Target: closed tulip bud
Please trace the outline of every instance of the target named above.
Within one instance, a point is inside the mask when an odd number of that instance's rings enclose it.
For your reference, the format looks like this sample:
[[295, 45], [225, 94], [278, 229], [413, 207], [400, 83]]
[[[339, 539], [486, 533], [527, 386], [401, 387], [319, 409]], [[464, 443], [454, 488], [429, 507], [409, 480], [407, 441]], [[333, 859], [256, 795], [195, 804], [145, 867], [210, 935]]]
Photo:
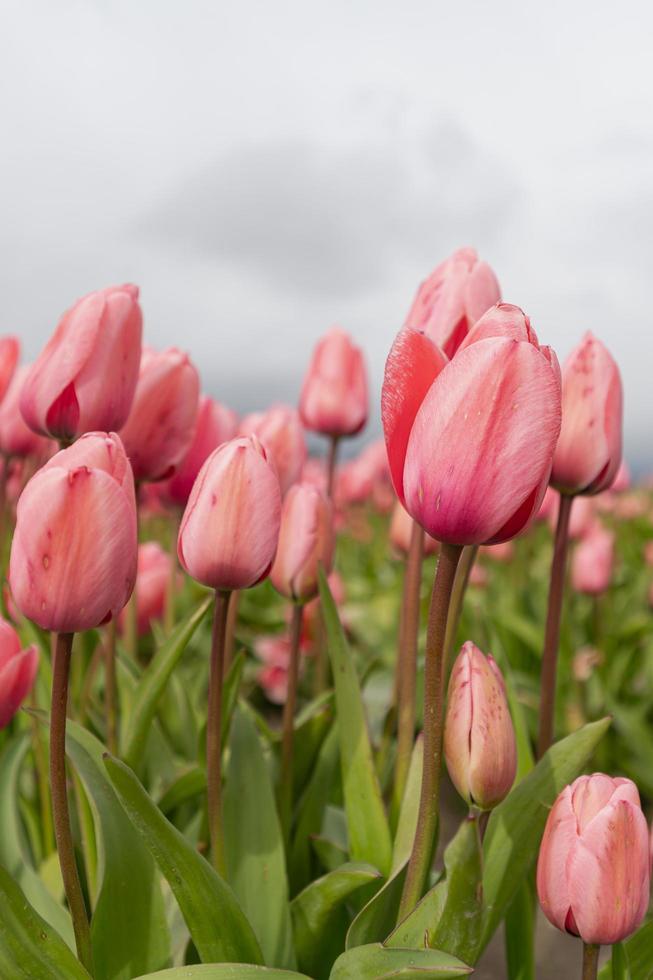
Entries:
[[557, 361], [551, 349], [540, 346], [527, 318], [519, 308], [503, 304], [480, 320], [450, 363], [425, 336], [407, 330], [401, 331], [388, 357], [382, 395], [382, 414], [391, 472], [397, 493], [409, 512], [433, 538], [455, 545], [499, 543], [522, 532], [538, 512], [549, 480], [552, 457], [560, 426], [560, 382]]
[[68, 442], [84, 433], [97, 430], [106, 431], [120, 428], [128, 417], [137, 382], [141, 352], [142, 315], [138, 300], [138, 287], [129, 284], [96, 291], [84, 297], [63, 315], [52, 337], [30, 370], [21, 393], [20, 406], [26, 422], [35, 432]]
[[467, 802], [483, 809], [492, 809], [508, 795], [515, 778], [517, 761], [515, 735], [507, 701], [503, 677], [493, 658], [485, 655], [469, 640], [463, 646], [453, 666], [449, 684], [444, 736], [444, 751], [448, 772], [459, 793]]
[[11, 456], [23, 458], [30, 456], [43, 456], [48, 452], [49, 446], [55, 444], [33, 431], [25, 422], [19, 406], [22, 389], [30, 368], [26, 365], [21, 367], [14, 373], [6, 393], [0, 404], [0, 452], [7, 456]]
[[[396, 501], [391, 518], [389, 533], [390, 544], [395, 552], [399, 555], [406, 557], [409, 551], [413, 525], [413, 520], [399, 501]], [[428, 535], [424, 533], [423, 554], [429, 556], [437, 553], [439, 549], [439, 543]]]
[[500, 302], [500, 289], [496, 278], [489, 265], [479, 260], [476, 251], [471, 248], [461, 248], [437, 267], [420, 286], [404, 326], [423, 332], [451, 358], [454, 354], [475, 322], [491, 307]]
[[20, 639], [15, 629], [5, 620], [0, 617], [0, 729], [7, 726], [31, 690], [35, 679], [38, 666], [38, 651], [35, 644], [21, 650]]
[[240, 426], [240, 434], [244, 436], [255, 435], [265, 448], [269, 459], [277, 469], [282, 495], [286, 494], [290, 487], [298, 481], [307, 456], [307, 449], [304, 430], [297, 410], [287, 405], [275, 405], [264, 412], [251, 414], [243, 419]]
[[574, 589], [579, 592], [590, 595], [599, 595], [608, 590], [611, 582], [614, 564], [614, 534], [596, 523], [576, 547], [572, 562], [572, 581]]
[[540, 849], [537, 870], [537, 889], [540, 903], [547, 918], [559, 929], [581, 937], [586, 944], [611, 944], [626, 939], [640, 924], [648, 908], [650, 887], [648, 828], [641, 807], [637, 787], [630, 779], [612, 777], [598, 773], [590, 776], [582, 775], [561, 792], [549, 814]]
[[277, 553], [270, 574], [271, 583], [281, 594], [295, 602], [303, 603], [315, 597], [318, 590], [318, 570], [321, 565], [327, 575], [331, 568], [334, 547], [333, 516], [331, 504], [321, 491], [308, 484], [297, 484], [288, 491], [283, 505]]
[[68, 633], [94, 628], [118, 615], [131, 595], [136, 575], [137, 543], [135, 498], [132, 472], [120, 439], [116, 434], [90, 433], [51, 458], [27, 484], [18, 502], [15, 532], [11, 549], [9, 580], [14, 599], [21, 612], [44, 629]]
[[588, 332], [580, 344], [565, 362], [562, 374], [562, 425], [554, 456], [551, 483], [564, 494], [596, 494], [611, 487], [619, 468], [622, 457], [622, 384], [617, 364], [603, 344]]
[[274, 704], [281, 705], [285, 703], [288, 694], [291, 647], [289, 639], [284, 636], [263, 636], [254, 641], [254, 652], [263, 665], [257, 672], [257, 680], [268, 700]]
[[185, 506], [196, 478], [202, 465], [214, 449], [236, 436], [238, 425], [236, 412], [205, 395], [200, 401], [196, 424], [192, 441], [183, 458], [178, 465], [175, 473], [166, 485], [166, 495], [170, 502], [179, 506]]
[[181, 523], [178, 540], [178, 554], [181, 564], [191, 576], [207, 586], [223, 591], [248, 588], [256, 584], [268, 575], [278, 543], [281, 509], [281, 494], [277, 475], [257, 437], [232, 439], [214, 451], [204, 463], [191, 492]]
[[120, 432], [136, 481], [156, 481], [172, 476], [191, 444], [196, 424], [199, 401], [199, 377], [196, 369], [186, 354], [175, 348], [169, 348], [161, 352], [143, 349], [140, 372], [131, 411], [125, 425]]
[[11, 381], [17, 364], [20, 352], [20, 344], [17, 338], [10, 336], [0, 337], [0, 400], [3, 399]]
[[310, 430], [335, 437], [356, 435], [366, 424], [368, 412], [368, 396], [366, 371], [362, 353], [343, 330], [337, 327], [330, 330], [318, 343], [314, 350], [303, 385], [300, 397], [299, 411], [303, 424]]
[[[157, 542], [152, 541], [140, 545], [138, 549], [136, 587], [135, 595], [137, 607], [137, 631], [139, 636], [145, 635], [150, 629], [152, 621], [163, 619], [167, 589], [171, 574], [171, 557]], [[127, 612], [124, 608], [119, 616], [119, 624], [121, 631], [125, 629]]]

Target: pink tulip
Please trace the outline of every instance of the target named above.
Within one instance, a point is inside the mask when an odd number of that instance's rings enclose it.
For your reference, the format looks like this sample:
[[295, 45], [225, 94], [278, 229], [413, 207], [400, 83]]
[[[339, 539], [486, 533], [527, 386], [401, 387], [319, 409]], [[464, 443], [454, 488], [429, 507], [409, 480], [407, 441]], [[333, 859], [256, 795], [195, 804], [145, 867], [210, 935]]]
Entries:
[[576, 547], [572, 561], [572, 581], [574, 589], [578, 592], [590, 595], [599, 595], [608, 590], [611, 584], [614, 562], [614, 534], [596, 523]]
[[306, 460], [307, 452], [304, 430], [297, 410], [287, 405], [274, 405], [265, 412], [251, 414], [242, 420], [239, 432], [242, 436], [255, 435], [265, 448], [270, 461], [275, 465], [283, 496], [300, 478], [302, 469]]
[[196, 369], [186, 354], [175, 348], [169, 348], [159, 353], [144, 347], [139, 376], [131, 411], [126, 423], [120, 432], [137, 481], [157, 481], [173, 475], [192, 443], [199, 405], [199, 377]]
[[[136, 587], [137, 621], [137, 631], [139, 636], [148, 634], [153, 620], [161, 620], [164, 614], [166, 594], [171, 574], [171, 558], [157, 542], [152, 541], [141, 544], [138, 549]], [[123, 608], [119, 618], [119, 626], [121, 631], [125, 630], [127, 613]]]
[[631, 478], [630, 470], [625, 460], [622, 459], [621, 463], [618, 469], [614, 479], [609, 489], [615, 493], [620, 493], [630, 489], [632, 483]]
[[362, 353], [342, 329], [335, 327], [322, 337], [315, 348], [304, 381], [300, 397], [299, 411], [303, 424], [310, 430], [335, 437], [356, 435], [363, 428], [367, 420], [368, 408], [368, 395], [366, 371]]
[[215, 448], [235, 437], [238, 427], [238, 420], [235, 412], [206, 395], [200, 399], [196, 424], [192, 441], [172, 478], [166, 483], [165, 492], [167, 497], [174, 505], [185, 506], [200, 469], [206, 459]]
[[[312, 649], [314, 643], [322, 622], [321, 604], [319, 598], [315, 598], [307, 603], [304, 607], [302, 645], [303, 649]], [[338, 608], [339, 617], [344, 629], [348, 626], [347, 613], [343, 608], [346, 598], [345, 586], [341, 575], [335, 570], [328, 575], [328, 585], [335, 603]], [[288, 621], [290, 622], [291, 615], [289, 611]]]
[[129, 414], [137, 382], [141, 352], [142, 314], [138, 301], [138, 287], [129, 284], [96, 291], [85, 296], [63, 315], [54, 333], [27, 376], [20, 398], [20, 407], [26, 422], [35, 432], [61, 440], [70, 441], [85, 432], [98, 430], [107, 431], [120, 428]]
[[12, 336], [0, 337], [0, 401], [4, 398], [15, 371], [20, 352], [20, 343], [16, 337]]
[[500, 289], [496, 278], [489, 265], [479, 260], [476, 251], [471, 248], [461, 248], [437, 267], [420, 286], [404, 326], [426, 333], [451, 358], [475, 322], [491, 307], [500, 301]]
[[375, 490], [379, 484], [389, 483], [389, 469], [386, 448], [383, 440], [377, 440], [364, 448], [357, 457], [341, 466], [338, 473], [336, 496], [339, 504], [346, 505], [366, 502], [372, 499]]
[[0, 404], [0, 452], [7, 456], [11, 456], [23, 458], [31, 456], [45, 456], [50, 446], [55, 444], [34, 432], [25, 422], [19, 406], [23, 386], [31, 368], [25, 364], [14, 373], [4, 398]]
[[15, 601], [22, 613], [43, 628], [60, 632], [76, 632], [99, 626], [118, 614], [129, 599], [135, 582], [137, 553], [135, 496], [132, 472], [120, 438], [114, 434], [90, 433], [50, 459], [27, 484], [18, 502], [16, 525], [11, 551], [9, 579]]
[[552, 487], [548, 486], [535, 519], [537, 521], [553, 521], [557, 520], [557, 514], [559, 502], [559, 495]]
[[[585, 497], [580, 497], [574, 501], [570, 517], [568, 535], [570, 540], [578, 540], [584, 537], [595, 522], [597, 501], [593, 498]], [[550, 527], [554, 532], [557, 524], [560, 496], [556, 491], [552, 491], [555, 498], [549, 518]]]
[[527, 318], [518, 307], [502, 304], [498, 312], [491, 309], [478, 323], [452, 361], [442, 367], [442, 358], [423, 336], [403, 330], [396, 340], [387, 362], [382, 397], [382, 414], [393, 483], [407, 510], [433, 538], [455, 545], [499, 543], [521, 533], [538, 511], [548, 483], [552, 457], [560, 427], [560, 385], [556, 357], [549, 348], [540, 347]]
[[273, 704], [284, 704], [287, 698], [289, 679], [290, 651], [290, 642], [287, 636], [263, 636], [254, 641], [254, 652], [264, 665], [257, 672], [257, 679], [267, 698]]
[[514, 558], [514, 545], [512, 541], [507, 541], [482, 548], [482, 553], [488, 558], [499, 563], [509, 563]]
[[554, 457], [551, 481], [556, 488], [567, 494], [594, 494], [610, 488], [620, 467], [622, 455], [622, 388], [619, 369], [605, 346], [588, 332], [564, 364], [562, 379], [562, 426]]
[[324, 494], [308, 484], [296, 484], [290, 488], [283, 504], [277, 553], [270, 574], [271, 583], [281, 594], [295, 602], [302, 603], [317, 596], [318, 586], [318, 570], [321, 566], [327, 575], [330, 570], [333, 557], [334, 545], [332, 506]]
[[38, 666], [38, 650], [35, 644], [21, 650], [20, 640], [16, 631], [7, 621], [0, 617], [0, 729], [7, 726], [31, 690], [35, 679]]
[[579, 936], [588, 944], [611, 944], [627, 938], [640, 924], [648, 908], [650, 887], [648, 830], [635, 784], [628, 779], [611, 777], [599, 773], [579, 777], [559, 795], [548, 817], [540, 849], [537, 871], [537, 890], [541, 906], [548, 919], [559, 929]]
[[212, 588], [225, 591], [252, 587], [268, 575], [275, 555], [280, 530], [281, 498], [279, 482], [274, 468], [256, 437], [232, 439], [214, 451], [204, 463], [191, 492], [181, 523], [178, 540], [178, 554], [181, 564], [192, 577]]
[[497, 805], [509, 793], [515, 778], [517, 760], [515, 734], [508, 706], [503, 677], [493, 658], [485, 655], [469, 640], [463, 646], [453, 666], [448, 691], [444, 738], [444, 753], [449, 774], [460, 795], [469, 803], [487, 810]]
[[[390, 543], [395, 552], [404, 557], [408, 556], [413, 525], [413, 520], [398, 500], [396, 501], [392, 515], [389, 532]], [[439, 549], [439, 543], [428, 535], [424, 533], [423, 554], [429, 556], [437, 553]]]

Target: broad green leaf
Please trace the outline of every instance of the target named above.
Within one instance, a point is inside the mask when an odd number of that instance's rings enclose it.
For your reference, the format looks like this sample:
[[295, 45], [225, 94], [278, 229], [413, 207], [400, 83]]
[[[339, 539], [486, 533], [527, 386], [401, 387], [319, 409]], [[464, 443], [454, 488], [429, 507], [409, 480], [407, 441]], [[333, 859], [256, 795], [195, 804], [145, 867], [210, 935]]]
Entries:
[[335, 723], [323, 742], [314, 770], [313, 775], [299, 804], [296, 823], [290, 852], [289, 867], [290, 878], [293, 892], [297, 891], [311, 880], [311, 839], [321, 831], [324, 812], [338, 778], [339, 748], [337, 728]]
[[132, 823], [145, 842], [174, 893], [194, 943], [202, 960], [210, 962], [261, 962], [262, 955], [256, 938], [231, 889], [173, 825], [169, 823], [153, 802], [129, 767], [108, 755], [104, 761], [111, 780]]
[[416, 830], [420, 796], [423, 759], [423, 738], [420, 733], [415, 743], [412, 754], [398, 820], [393, 849], [392, 872], [394, 872], [409, 859], [411, 854]]
[[484, 874], [483, 879], [484, 923], [479, 954], [486, 945], [504, 916], [520, 885], [535, 860], [549, 810], [564, 787], [582, 771], [610, 725], [610, 719], [603, 719], [587, 725], [553, 745], [530, 773], [525, 776], [491, 815], [484, 843]]
[[347, 815], [351, 856], [353, 860], [371, 863], [385, 875], [389, 873], [392, 861], [392, 845], [389, 827], [377, 778], [360, 689], [353, 660], [347, 646], [336, 608], [325, 576], [320, 570], [320, 595], [334, 682], [345, 810]]
[[297, 972], [254, 965], [242, 964], [205, 964], [174, 968], [135, 978], [135, 980], [311, 980], [311, 978]]
[[301, 794], [312, 774], [320, 748], [333, 721], [333, 695], [330, 691], [320, 696], [296, 718], [294, 735], [293, 768], [294, 800]]
[[207, 597], [188, 617], [177, 626], [169, 638], [159, 650], [142, 675], [135, 692], [131, 710], [124, 734], [124, 757], [132, 768], [139, 768], [146, 746], [149, 729], [156, 712], [157, 706], [172, 672], [179, 661], [187, 644], [211, 606], [212, 597]]
[[527, 877], [520, 885], [513, 900], [507, 910], [504, 926], [507, 973], [507, 980], [535, 980], [535, 935], [536, 911], [533, 881]]
[[282, 837], [269, 770], [254, 722], [242, 710], [237, 710], [233, 719], [223, 798], [223, 815], [227, 877], [247, 916], [257, 937], [267, 964], [291, 968], [295, 966], [292, 940], [292, 930], [288, 901], [288, 887]]
[[167, 815], [183, 804], [206, 792], [207, 783], [205, 770], [197, 766], [193, 766], [179, 775], [171, 785], [164, 792], [158, 802], [159, 807], [163, 813]]
[[0, 863], [14, 878], [37, 913], [43, 917], [62, 937], [71, 949], [75, 948], [72, 926], [69, 914], [64, 907], [57, 902], [33, 867], [25, 841], [18, 809], [19, 790], [18, 785], [21, 767], [29, 746], [28, 735], [21, 735], [7, 743], [0, 759]]
[[347, 851], [340, 844], [325, 837], [317, 836], [311, 837], [311, 844], [321, 864], [327, 872], [336, 870], [347, 862]]
[[347, 933], [346, 944], [347, 949], [385, 940], [394, 927], [396, 921], [404, 885], [408, 861], [406, 861], [392, 875], [355, 917]]
[[298, 966], [317, 980], [328, 977], [331, 965], [342, 950], [349, 921], [343, 905], [347, 898], [358, 889], [380, 877], [379, 872], [371, 866], [352, 862], [346, 864], [311, 883], [291, 902], [291, 909]]
[[636, 933], [623, 943], [613, 945], [611, 958], [602, 968], [599, 972], [599, 980], [651, 980], [653, 976], [653, 920], [648, 920], [638, 929]]
[[361, 946], [349, 950], [340, 956], [336, 962], [330, 975], [330, 980], [387, 980], [392, 977], [400, 977], [404, 980], [440, 980], [468, 975], [472, 972], [471, 968], [449, 954], [434, 949], [410, 949], [388, 948], [379, 943]]
[[28, 903], [24, 894], [5, 869], [0, 867], [0, 967], [0, 976], [9, 980], [89, 980], [89, 975], [60, 936]]

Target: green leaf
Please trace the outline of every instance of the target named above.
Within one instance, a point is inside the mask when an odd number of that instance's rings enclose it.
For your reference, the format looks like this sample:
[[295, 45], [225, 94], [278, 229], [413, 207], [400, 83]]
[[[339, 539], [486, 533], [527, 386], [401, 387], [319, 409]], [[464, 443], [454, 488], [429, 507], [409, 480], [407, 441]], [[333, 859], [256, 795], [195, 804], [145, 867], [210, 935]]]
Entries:
[[343, 907], [345, 900], [356, 890], [380, 877], [379, 872], [369, 864], [347, 863], [313, 882], [298, 895], [291, 904], [291, 909], [298, 963], [299, 967], [317, 979], [328, 978], [330, 967], [343, 948], [348, 922], [348, 917]]
[[144, 672], [135, 691], [134, 700], [124, 734], [124, 756], [131, 768], [139, 768], [146, 746], [149, 729], [156, 712], [158, 704], [173, 670], [179, 661], [187, 644], [211, 606], [213, 597], [207, 597], [188, 617], [177, 626], [169, 638], [159, 650]]
[[104, 761], [111, 780], [132, 823], [147, 845], [174, 894], [199, 955], [206, 962], [240, 962], [261, 963], [262, 955], [254, 933], [230, 888], [175, 827], [170, 824], [156, 806], [129, 767], [108, 755]]
[[242, 710], [237, 710], [233, 719], [223, 798], [223, 815], [227, 876], [257, 936], [266, 964], [292, 968], [295, 964], [283, 842], [269, 770], [254, 722]]
[[21, 767], [29, 746], [29, 739], [26, 733], [8, 742], [0, 759], [0, 863], [14, 878], [37, 913], [53, 926], [71, 949], [75, 948], [74, 938], [70, 916], [64, 907], [57, 902], [33, 867], [27, 847], [18, 809], [19, 790], [18, 785]]
[[269, 968], [262, 966], [243, 964], [204, 964], [199, 965], [179, 967], [136, 978], [134, 980], [311, 980], [311, 978], [296, 972], [280, 969]]
[[207, 782], [205, 770], [197, 766], [193, 766], [179, 775], [171, 785], [164, 792], [158, 802], [159, 807], [163, 813], [167, 815], [183, 804], [196, 797], [206, 793]]
[[31, 906], [27, 901], [24, 894], [5, 869], [0, 866], [0, 906], [2, 910], [0, 917], [0, 976], [9, 980], [89, 980], [89, 975], [62, 939]]
[[338, 843], [325, 837], [317, 836], [311, 837], [311, 844], [321, 864], [327, 872], [334, 871], [347, 862], [347, 850]]
[[360, 689], [352, 657], [348, 650], [335, 605], [324, 573], [320, 569], [320, 595], [334, 680], [344, 798], [352, 860], [367, 862], [378, 868], [385, 876], [389, 873], [392, 861], [392, 846], [390, 832], [375, 768]]
[[291, 848], [289, 863], [291, 883], [295, 891], [311, 880], [311, 839], [321, 831], [324, 812], [338, 778], [339, 746], [337, 728], [335, 724], [326, 736], [319, 753], [312, 777], [299, 804], [297, 820]]
[[347, 951], [338, 958], [330, 975], [330, 980], [385, 980], [394, 977], [400, 977], [404, 980], [440, 980], [468, 975], [472, 972], [471, 968], [449, 954], [434, 949], [410, 949], [388, 948], [379, 943], [356, 947]]
[[346, 944], [347, 949], [385, 940], [395, 925], [403, 890], [408, 862], [406, 861], [385, 883], [382, 887], [361, 910], [354, 919], [347, 933]]
[[490, 939], [507, 910], [524, 878], [535, 860], [549, 810], [564, 787], [582, 771], [610, 725], [610, 719], [606, 718], [587, 725], [553, 745], [530, 773], [525, 776], [491, 815], [484, 843], [484, 866], [483, 887], [485, 914], [479, 954]]
[[409, 859], [411, 854], [416, 830], [420, 798], [423, 761], [423, 738], [421, 733], [416, 740], [412, 753], [397, 825], [393, 849], [392, 871], [394, 872]]
[[653, 919], [645, 922], [629, 939], [622, 943], [613, 945], [611, 959], [605, 964], [599, 972], [599, 980], [651, 980], [653, 976]]
[[535, 935], [536, 911], [533, 881], [528, 877], [520, 885], [512, 902], [508, 908], [504, 922], [507, 975], [507, 980], [535, 980]]

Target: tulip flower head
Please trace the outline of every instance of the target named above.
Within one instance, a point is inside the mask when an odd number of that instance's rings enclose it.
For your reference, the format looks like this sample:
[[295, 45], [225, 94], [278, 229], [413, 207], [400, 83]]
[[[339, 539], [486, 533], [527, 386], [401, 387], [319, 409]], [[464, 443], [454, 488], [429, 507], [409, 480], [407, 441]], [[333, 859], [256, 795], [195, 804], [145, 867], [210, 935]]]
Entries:
[[[137, 632], [140, 637], [149, 631], [153, 620], [161, 620], [164, 614], [166, 594], [171, 574], [171, 557], [156, 541], [149, 541], [138, 546], [136, 589], [135, 595], [137, 607]], [[125, 630], [127, 610], [123, 609], [119, 618], [120, 631]]]
[[3, 399], [11, 381], [17, 364], [20, 353], [20, 343], [16, 337], [10, 336], [0, 337], [0, 400]]
[[28, 482], [18, 502], [16, 524], [11, 550], [9, 580], [14, 599], [21, 612], [44, 629], [68, 633], [94, 628], [117, 616], [131, 595], [136, 575], [137, 542], [135, 494], [132, 472], [120, 438], [116, 434], [88, 433], [68, 448], [57, 453]]
[[21, 392], [20, 407], [26, 423], [37, 433], [64, 441], [71, 441], [86, 432], [118, 429], [123, 425], [129, 414], [137, 382], [141, 352], [142, 315], [138, 300], [139, 291], [136, 286], [128, 284], [96, 291], [85, 296], [63, 315], [52, 337], [30, 370]]
[[35, 644], [21, 650], [20, 639], [15, 629], [5, 620], [0, 617], [0, 729], [7, 726], [31, 690], [35, 679], [38, 666], [38, 651]]
[[212, 451], [224, 443], [235, 437], [238, 427], [238, 419], [234, 411], [205, 395], [200, 400], [196, 424], [192, 441], [171, 479], [167, 483], [165, 488], [166, 496], [171, 502], [179, 506], [185, 506], [200, 469]]
[[294, 602], [304, 603], [318, 595], [318, 570], [321, 565], [327, 575], [331, 569], [334, 547], [333, 518], [331, 504], [322, 491], [308, 484], [297, 484], [288, 491], [283, 505], [278, 546], [270, 577], [273, 586], [283, 595]]
[[368, 407], [368, 395], [366, 369], [361, 350], [353, 344], [348, 334], [335, 326], [320, 340], [314, 350], [304, 381], [300, 397], [299, 412], [304, 426], [310, 430], [334, 437], [352, 436], [361, 431], [367, 421]]
[[517, 759], [514, 729], [508, 706], [503, 677], [493, 658], [485, 655], [469, 640], [463, 646], [453, 666], [448, 691], [444, 738], [444, 753], [449, 774], [459, 793], [467, 802], [483, 809], [491, 809], [507, 796], [515, 779]]
[[576, 547], [572, 561], [572, 581], [574, 589], [578, 592], [590, 595], [600, 595], [608, 590], [611, 583], [614, 564], [614, 533], [604, 528], [597, 522], [579, 543]]
[[45, 456], [50, 446], [56, 446], [53, 442], [38, 434], [26, 424], [20, 409], [20, 399], [23, 387], [30, 370], [28, 364], [16, 369], [6, 393], [0, 404], [0, 452], [7, 456], [23, 458], [31, 456]]
[[304, 430], [297, 410], [287, 405], [274, 405], [265, 412], [250, 414], [242, 420], [239, 431], [242, 436], [255, 435], [264, 447], [270, 461], [275, 465], [283, 496], [299, 480], [307, 455], [307, 450]]
[[645, 915], [649, 902], [650, 884], [648, 828], [641, 807], [637, 788], [631, 780], [597, 774], [580, 776], [559, 795], [548, 817], [540, 849], [537, 870], [537, 888], [540, 904], [547, 918], [559, 929], [581, 937], [586, 944], [611, 944], [625, 939], [636, 930]]

